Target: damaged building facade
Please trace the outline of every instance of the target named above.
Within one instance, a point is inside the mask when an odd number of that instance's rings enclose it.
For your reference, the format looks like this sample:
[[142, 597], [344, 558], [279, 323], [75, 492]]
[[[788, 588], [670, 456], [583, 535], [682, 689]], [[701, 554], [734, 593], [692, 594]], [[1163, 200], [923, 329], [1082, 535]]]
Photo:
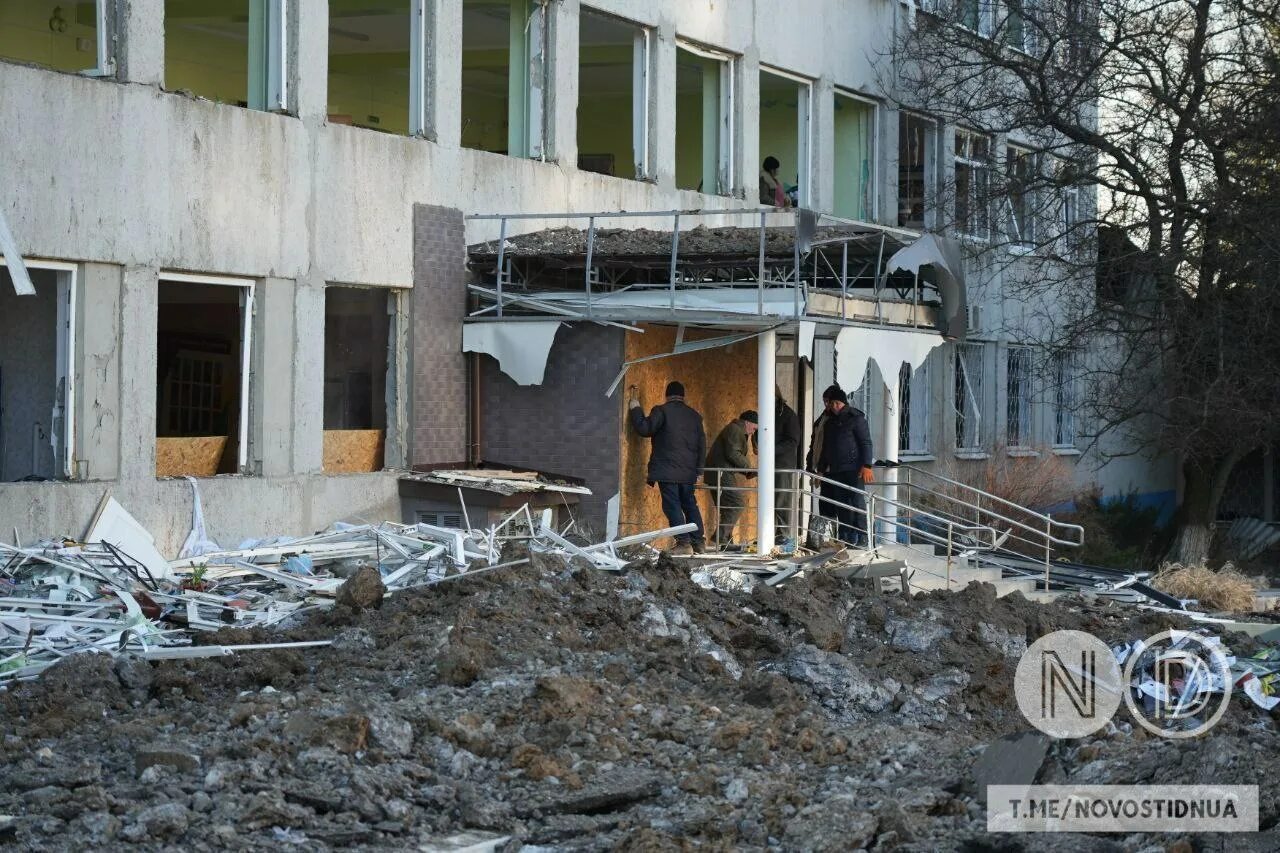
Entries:
[[[463, 321], [475, 307], [467, 248], [499, 238], [499, 220], [466, 218], [475, 214], [759, 209], [759, 163], [771, 155], [795, 205], [906, 238], [952, 217], [934, 215], [935, 189], [963, 174], [1006, 168], [1010, 140], [981, 137], [896, 108], [876, 62], [914, 12], [899, 2], [808, 0], [787, 7], [692, 0], [328, 0], [109, 0], [61, 5], [0, 0], [0, 208], [24, 262], [0, 269], [0, 521], [22, 539], [55, 531], [77, 536], [107, 489], [172, 552], [190, 526], [190, 477], [200, 478], [209, 525], [230, 539], [317, 528], [336, 518], [400, 518], [403, 469], [462, 465], [480, 458], [580, 477], [595, 495], [583, 505], [596, 524], [639, 469], [639, 451], [621, 430], [624, 393], [606, 394], [623, 363], [671, 349], [685, 334], [675, 322], [638, 332], [575, 317], [556, 333], [543, 386], [517, 385], [490, 356], [463, 353]], [[862, 382], [865, 406], [883, 408], [886, 384], [900, 389], [899, 455], [926, 466], [1002, 453], [1053, 452], [1072, 462], [1081, 485], [1098, 480], [1107, 492], [1172, 490], [1173, 473], [1141, 462], [1092, 465], [1070, 395], [1037, 383], [1007, 331], [1017, 307], [1002, 296], [1000, 263], [971, 267], [966, 341], [939, 346], [909, 372]], [[755, 402], [758, 345], [755, 337], [703, 357], [699, 397], [718, 400], [708, 422]], [[777, 336], [779, 364], [813, 361], [815, 384], [835, 358], [833, 339], [801, 353], [801, 334]], [[525, 219], [508, 236], [587, 222]], [[657, 360], [636, 374], [646, 382], [667, 378]], [[673, 228], [659, 217], [624, 227]], [[740, 225], [730, 218], [683, 224]]]

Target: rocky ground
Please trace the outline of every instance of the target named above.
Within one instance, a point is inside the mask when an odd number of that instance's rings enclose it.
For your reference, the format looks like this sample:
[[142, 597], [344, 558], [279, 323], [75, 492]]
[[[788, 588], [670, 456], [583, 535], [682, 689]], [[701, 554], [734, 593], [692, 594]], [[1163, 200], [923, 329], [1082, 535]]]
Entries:
[[4, 725], [0, 779], [0, 842], [26, 849], [420, 849], [463, 830], [512, 836], [510, 845], [575, 850], [787, 849], [792, 850], [1272, 850], [1280, 848], [1277, 722], [1241, 698], [1209, 736], [1184, 743], [1155, 739], [1125, 721], [1090, 739], [1053, 744], [1040, 770], [1039, 782], [1210, 782], [1260, 785], [1263, 832], [1255, 836], [988, 836], [973, 769], [988, 743], [1026, 729], [1012, 696], [1013, 670], [1028, 641], [1056, 628], [1083, 628], [1115, 644], [1171, 627], [1167, 617], [1072, 598], [1045, 607], [1014, 596], [998, 600], [986, 585], [902, 601], [819, 576], [742, 594], [702, 590], [668, 561], [618, 577], [541, 558], [533, 564], [390, 596], [379, 609], [359, 610], [347, 603], [282, 633], [224, 631], [205, 640], [222, 643], [338, 638], [331, 648], [245, 652], [230, 658], [153, 662], [78, 655], [0, 696]]

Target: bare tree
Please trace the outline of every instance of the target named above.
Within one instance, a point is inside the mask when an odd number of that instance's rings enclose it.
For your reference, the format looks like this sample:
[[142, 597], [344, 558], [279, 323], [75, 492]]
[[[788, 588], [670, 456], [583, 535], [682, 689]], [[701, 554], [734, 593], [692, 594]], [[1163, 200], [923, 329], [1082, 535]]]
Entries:
[[[1280, 263], [1280, 170], [1273, 144], [1280, 135], [1277, 26], [1280, 0], [1011, 0], [997, 7], [986, 0], [944, 0], [913, 15], [896, 41], [890, 65], [901, 105], [996, 139], [1019, 139], [1026, 147], [988, 156], [988, 175], [961, 170], [937, 192], [938, 227], [972, 232], [975, 207], [990, 218], [981, 253], [1007, 259], [1006, 284], [1045, 314], [1054, 347], [1089, 350], [1082, 375], [1096, 446], [1104, 454], [1170, 454], [1179, 460], [1185, 484], [1172, 556], [1185, 564], [1205, 561], [1220, 499], [1235, 464], [1253, 450], [1280, 439], [1280, 292], [1276, 278]], [[1015, 241], [1023, 250], [1015, 254], [999, 250]]]

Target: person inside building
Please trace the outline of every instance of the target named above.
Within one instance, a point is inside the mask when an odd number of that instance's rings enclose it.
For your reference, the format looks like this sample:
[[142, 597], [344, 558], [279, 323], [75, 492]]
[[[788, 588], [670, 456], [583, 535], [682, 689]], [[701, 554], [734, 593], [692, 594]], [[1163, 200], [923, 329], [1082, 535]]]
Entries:
[[828, 405], [830, 413], [822, 428], [822, 443], [816, 466], [817, 473], [831, 482], [822, 482], [821, 493], [823, 500], [828, 502], [828, 509], [822, 514], [837, 519], [837, 539], [859, 547], [866, 545], [868, 531], [863, 488], [874, 481], [872, 472], [873, 452], [869, 426], [865, 413], [849, 405], [845, 391], [837, 389], [832, 392]]
[[756, 433], [759, 415], [753, 410], [746, 410], [722, 429], [713, 443], [707, 458], [707, 484], [710, 488], [713, 502], [718, 509], [715, 544], [722, 548], [732, 543], [733, 532], [745, 505], [746, 492], [744, 480], [755, 477], [755, 467], [749, 456], [750, 438]]
[[680, 381], [670, 381], [666, 387], [665, 402], [654, 407], [646, 418], [640, 402], [636, 385], [630, 386], [629, 417], [632, 427], [640, 436], [650, 438], [652, 445], [647, 471], [647, 484], [658, 486], [663, 512], [672, 528], [693, 522], [696, 526], [694, 532], [677, 535], [671, 555], [686, 556], [705, 551], [703, 521], [696, 501], [695, 486], [701, 474], [706, 450], [706, 440], [702, 416], [685, 402], [685, 388]]
[[817, 473], [815, 461], [821, 450], [825, 425], [831, 414], [831, 401], [835, 392], [841, 391], [839, 384], [833, 384], [822, 392], [823, 409], [812, 425], [811, 439], [809, 448], [806, 454], [805, 465], [805, 470], [811, 473]]
[[763, 161], [759, 184], [760, 200], [761, 205], [786, 208], [791, 206], [784, 186], [778, 176], [780, 165], [779, 159], [771, 155]]
[[783, 538], [791, 536], [795, 520], [796, 494], [798, 486], [796, 474], [792, 473], [797, 465], [801, 434], [800, 421], [796, 412], [783, 397], [782, 391], [779, 387], [776, 391], [775, 424], [776, 435], [775, 444], [775, 512], [776, 522]]

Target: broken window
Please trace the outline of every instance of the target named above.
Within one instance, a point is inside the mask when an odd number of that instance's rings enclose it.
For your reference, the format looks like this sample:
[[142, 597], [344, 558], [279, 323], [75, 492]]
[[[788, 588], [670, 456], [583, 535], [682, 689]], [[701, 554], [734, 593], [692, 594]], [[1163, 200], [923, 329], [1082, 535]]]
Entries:
[[543, 96], [546, 80], [546, 18], [544, 4], [530, 0], [462, 0], [462, 117], [461, 140], [464, 147], [523, 157], [541, 157], [543, 153]]
[[1036, 171], [1036, 157], [1031, 150], [1011, 145], [1006, 148], [1005, 164], [1008, 192], [1003, 204], [1007, 219], [1005, 224], [1008, 238], [1012, 244], [1023, 247], [1031, 247], [1035, 241], [1035, 219], [1033, 187]]
[[979, 343], [963, 343], [957, 345], [955, 351], [953, 404], [955, 412], [955, 439], [957, 450], [973, 450], [981, 447], [982, 433], [981, 426], [983, 383], [983, 345]]
[[[759, 202], [763, 205], [777, 206], [778, 197], [775, 181], [780, 184], [787, 206], [807, 206], [809, 202], [810, 128], [812, 88], [808, 81], [781, 72], [761, 70], [759, 78], [760, 107], [759, 118], [759, 152], [762, 159]], [[764, 162], [777, 161], [776, 175], [771, 175], [763, 166]]]
[[915, 369], [907, 362], [901, 366], [898, 380], [899, 430], [899, 449], [902, 454], [918, 455], [927, 453], [929, 449], [929, 427], [931, 416], [931, 404], [929, 364], [927, 360]]
[[898, 207], [898, 226], [919, 229], [923, 229], [933, 224], [929, 212], [934, 193], [936, 127], [935, 122], [903, 112], [899, 114]]
[[1069, 351], [1056, 354], [1053, 363], [1053, 385], [1054, 435], [1053, 446], [1060, 448], [1070, 448], [1076, 446], [1076, 433], [1077, 379], [1079, 371], [1079, 353]]
[[386, 430], [388, 422], [388, 382], [395, 294], [384, 289], [330, 286], [325, 291], [324, 362], [324, 427], [323, 467], [327, 473], [345, 473], [381, 470], [384, 465]]
[[288, 110], [285, 63], [288, 27], [285, 18], [287, 0], [224, 0], [215, 4], [204, 0], [164, 0], [165, 86], [169, 91], [186, 91], [203, 98], [260, 110]]
[[211, 476], [222, 473], [246, 472], [248, 460], [248, 404], [254, 285], [248, 280], [163, 273], [158, 288], [157, 331], [157, 476]]
[[1028, 447], [1032, 441], [1031, 349], [1020, 346], [1010, 346], [1007, 351], [1007, 373], [1006, 377], [1007, 413], [1006, 443], [1010, 448]]
[[649, 125], [650, 29], [590, 10], [583, 7], [579, 24], [579, 97], [577, 111], [578, 168], [607, 175], [642, 179], [650, 176]]
[[111, 0], [69, 3], [58, 5], [19, 0], [0, 0], [0, 58], [35, 64], [60, 71], [84, 73], [98, 77], [114, 73], [110, 51]]
[[35, 294], [18, 296], [4, 260], [0, 259], [0, 481], [63, 479], [72, 476], [74, 453], [73, 415], [74, 399], [73, 343], [75, 284], [75, 269], [72, 265], [26, 261]]
[[677, 49], [676, 174], [677, 187], [712, 194], [732, 194], [731, 164], [733, 160], [733, 104], [734, 100], [733, 63], [731, 57], [681, 42]]
[[425, 0], [329, 0], [328, 119], [331, 123], [352, 125], [399, 134], [421, 134], [425, 132]]
[[837, 216], [864, 221], [874, 221], [876, 217], [875, 191], [876, 137], [876, 103], [853, 96], [837, 93], [834, 102], [834, 154], [835, 180], [833, 213]]
[[958, 234], [979, 239], [987, 239], [991, 233], [988, 213], [990, 144], [989, 138], [972, 132], [957, 129], [955, 135], [954, 181], [955, 197], [955, 226]]

